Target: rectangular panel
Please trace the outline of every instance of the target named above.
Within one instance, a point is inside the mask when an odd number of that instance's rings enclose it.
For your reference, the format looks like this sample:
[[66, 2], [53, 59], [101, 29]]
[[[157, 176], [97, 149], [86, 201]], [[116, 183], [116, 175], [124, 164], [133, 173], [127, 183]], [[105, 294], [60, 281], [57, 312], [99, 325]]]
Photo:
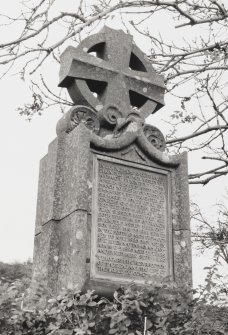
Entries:
[[91, 274], [92, 278], [102, 279], [109, 278], [115, 281], [134, 281], [138, 283], [149, 280], [159, 280], [172, 274], [171, 229], [171, 225], [169, 221], [170, 211], [170, 201], [169, 172], [161, 169], [157, 169], [113, 158], [97, 155], [94, 159], [93, 211], [92, 212], [92, 225]]

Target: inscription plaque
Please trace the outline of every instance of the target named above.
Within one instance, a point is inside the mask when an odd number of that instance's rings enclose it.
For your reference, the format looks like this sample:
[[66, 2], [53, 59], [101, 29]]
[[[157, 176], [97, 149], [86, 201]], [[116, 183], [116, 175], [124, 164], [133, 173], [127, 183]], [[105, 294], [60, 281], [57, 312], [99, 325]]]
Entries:
[[161, 279], [172, 274], [171, 233], [171, 226], [169, 222], [170, 211], [169, 204], [169, 171], [149, 167], [108, 157], [98, 155], [94, 157], [94, 170], [92, 239], [91, 274], [93, 278], [109, 278], [119, 281], [133, 280], [140, 283], [152, 279]]

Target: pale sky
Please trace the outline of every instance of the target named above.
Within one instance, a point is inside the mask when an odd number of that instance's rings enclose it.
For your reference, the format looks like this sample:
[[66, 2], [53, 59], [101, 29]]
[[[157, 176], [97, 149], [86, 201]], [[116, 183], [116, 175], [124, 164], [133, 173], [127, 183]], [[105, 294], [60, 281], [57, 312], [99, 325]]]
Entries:
[[61, 113], [46, 113], [41, 117], [36, 116], [31, 122], [26, 121], [20, 116], [16, 110], [18, 106], [23, 104], [26, 94], [27, 88], [22, 82], [12, 78], [0, 81], [1, 100], [2, 116], [2, 121], [0, 125], [1, 150], [0, 181], [1, 222], [0, 227], [0, 260], [4, 261], [25, 260], [32, 257], [37, 191], [38, 183], [39, 163], [39, 159], [47, 153], [48, 143], [55, 138], [55, 127], [57, 120], [61, 117]]
[[[32, 258], [37, 194], [39, 166], [39, 160], [47, 153], [48, 145], [56, 136], [55, 131], [56, 124], [61, 115], [59, 111], [54, 109], [48, 110], [41, 116], [36, 116], [30, 123], [21, 117], [16, 109], [18, 106], [22, 106], [29, 98], [29, 86], [28, 82], [25, 83], [13, 76], [0, 80], [1, 104], [0, 141], [1, 145], [0, 184], [1, 219], [0, 228], [0, 260], [5, 262], [22, 261]], [[214, 212], [212, 206], [219, 201], [221, 194], [225, 194], [225, 185], [227, 185], [228, 177], [222, 177], [219, 181], [213, 182], [206, 187], [198, 186], [194, 186], [190, 188], [191, 194], [212, 217]], [[193, 256], [194, 283], [199, 283], [204, 275], [202, 271], [203, 267], [209, 264], [210, 260], [210, 253], [203, 257]], [[174, 108], [169, 100], [165, 100], [168, 106], [151, 120], [158, 128], [160, 124], [160, 119], [164, 113], [171, 112]], [[58, 73], [50, 73], [50, 77], [53, 84], [57, 86], [58, 82]], [[190, 160], [189, 164], [191, 169], [202, 162]], [[164, 133], [165, 128], [160, 127]], [[11, 0], [10, 5], [15, 2]]]

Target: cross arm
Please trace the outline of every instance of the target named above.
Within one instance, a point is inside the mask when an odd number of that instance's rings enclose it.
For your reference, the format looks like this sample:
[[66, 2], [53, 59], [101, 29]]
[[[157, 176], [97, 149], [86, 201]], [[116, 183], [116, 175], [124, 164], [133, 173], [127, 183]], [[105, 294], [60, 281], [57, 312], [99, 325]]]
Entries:
[[155, 73], [151, 74], [146, 72], [138, 71], [127, 71], [129, 72], [125, 73], [125, 78], [127, 85], [129, 89], [130, 90], [134, 91], [146, 97], [150, 100], [156, 101], [157, 102], [162, 105], [164, 105], [164, 97], [165, 87], [162, 76]]
[[72, 47], [66, 49], [61, 58], [60, 76], [60, 80], [59, 87], [68, 87], [72, 80], [77, 79], [82, 79], [87, 80], [87, 79], [107, 82], [111, 74], [115, 74], [116, 72], [107, 62], [99, 58], [93, 56], [89, 54], [85, 53], [82, 54]]

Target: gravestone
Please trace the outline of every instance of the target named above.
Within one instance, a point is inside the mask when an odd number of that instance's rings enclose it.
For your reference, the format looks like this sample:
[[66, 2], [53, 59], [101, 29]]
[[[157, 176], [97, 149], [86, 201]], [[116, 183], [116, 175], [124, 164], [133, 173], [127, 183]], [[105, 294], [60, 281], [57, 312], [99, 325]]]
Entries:
[[61, 118], [57, 125], [57, 138], [49, 145], [48, 154], [40, 161], [40, 169], [35, 237], [33, 283], [43, 282], [53, 291], [57, 291], [61, 288], [78, 285], [79, 289], [85, 290], [91, 288], [103, 294], [109, 294], [122, 284], [133, 282], [140, 286], [160, 283], [168, 278], [171, 283], [191, 285], [191, 247], [190, 240], [187, 160], [186, 153], [172, 156], [165, 153], [165, 140], [161, 131], [154, 126], [145, 123], [145, 118], [160, 109], [164, 104], [164, 94], [165, 88], [162, 75], [156, 74], [150, 62], [143, 53], [132, 41], [132, 37], [119, 30], [115, 30], [105, 27], [100, 33], [87, 37], [77, 48], [68, 47], [61, 56], [60, 81], [59, 86], [66, 87], [75, 105]]

